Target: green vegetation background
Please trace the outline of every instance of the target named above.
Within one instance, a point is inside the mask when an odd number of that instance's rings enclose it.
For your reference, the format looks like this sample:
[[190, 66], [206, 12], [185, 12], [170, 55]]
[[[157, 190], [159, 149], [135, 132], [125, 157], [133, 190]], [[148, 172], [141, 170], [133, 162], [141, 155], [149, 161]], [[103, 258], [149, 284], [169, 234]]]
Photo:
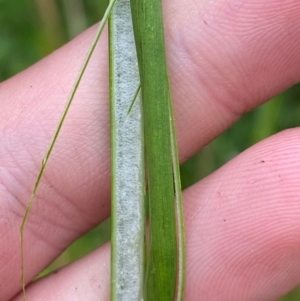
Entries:
[[[107, 0], [20, 0], [16, 1], [6, 0], [0, 0], [0, 82], [23, 70], [61, 46], [89, 26], [100, 20], [105, 8]], [[255, 143], [284, 129], [298, 126], [300, 118], [300, 110], [296, 110], [300, 97], [300, 85], [297, 85], [259, 108], [245, 115], [237, 123], [186, 163], [181, 168], [183, 187], [187, 187], [215, 170], [232, 158]], [[109, 219], [77, 241], [65, 252], [57, 260], [44, 274], [78, 258], [94, 249], [109, 239]], [[300, 288], [280, 299], [282, 301], [292, 301], [300, 300]]]

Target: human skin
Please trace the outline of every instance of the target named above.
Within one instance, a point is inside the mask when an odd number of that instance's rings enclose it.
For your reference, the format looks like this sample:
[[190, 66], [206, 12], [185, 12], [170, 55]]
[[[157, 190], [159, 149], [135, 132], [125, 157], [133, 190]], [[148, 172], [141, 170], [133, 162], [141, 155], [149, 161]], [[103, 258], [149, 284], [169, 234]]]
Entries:
[[[186, 230], [187, 272], [185, 300], [226, 301], [257, 301], [276, 300], [300, 283], [300, 129], [290, 129], [273, 136], [251, 147], [208, 177], [183, 192]], [[246, 112], [258, 106], [296, 83], [300, 81], [300, 2], [296, 0], [219, 0], [187, 1], [164, 1], [167, 51], [180, 157], [182, 163], [229, 127]], [[77, 238], [110, 215], [110, 158], [107, 38], [105, 32], [87, 70], [47, 168], [26, 226], [25, 241], [25, 254], [26, 280], [29, 282], [69, 245]], [[37, 64], [0, 85], [0, 273], [0, 301], [20, 300], [20, 224], [42, 161], [67, 98], [95, 32], [93, 27]], [[80, 260], [27, 287], [27, 301], [44, 300], [109, 300], [109, 243]]]

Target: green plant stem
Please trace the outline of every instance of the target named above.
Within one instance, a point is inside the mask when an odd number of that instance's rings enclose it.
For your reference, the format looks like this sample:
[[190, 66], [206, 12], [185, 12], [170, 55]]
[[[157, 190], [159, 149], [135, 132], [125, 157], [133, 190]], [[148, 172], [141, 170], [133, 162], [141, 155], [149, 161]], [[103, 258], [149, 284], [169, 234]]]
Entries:
[[[182, 261], [184, 257], [184, 250], [177, 251], [176, 218], [178, 231], [183, 231], [181, 210], [178, 206], [181, 200], [180, 195], [175, 202], [174, 189], [177, 195], [180, 191], [178, 168], [174, 164], [178, 163], [174, 129], [172, 119], [172, 112], [165, 52], [162, 7], [160, 0], [131, 0], [133, 23], [140, 71], [142, 90], [142, 98], [144, 114], [144, 130], [146, 150], [146, 160], [149, 200], [149, 256], [147, 270], [145, 300], [150, 301], [174, 301], [176, 290], [177, 272], [181, 273], [180, 280], [178, 277], [178, 284], [183, 285], [183, 276]], [[179, 238], [178, 248], [183, 248], [183, 233]], [[177, 286], [177, 294], [182, 298], [183, 288]], [[176, 267], [179, 261], [181, 268]]]

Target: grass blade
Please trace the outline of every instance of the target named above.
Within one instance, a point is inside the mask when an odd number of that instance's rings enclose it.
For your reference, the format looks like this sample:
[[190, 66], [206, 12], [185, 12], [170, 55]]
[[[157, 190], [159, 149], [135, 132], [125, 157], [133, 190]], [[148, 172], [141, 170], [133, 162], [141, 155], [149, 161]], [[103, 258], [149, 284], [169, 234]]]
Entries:
[[118, 0], [111, 15], [109, 35], [110, 39], [110, 78], [111, 112], [112, 184], [112, 235], [111, 268], [111, 301], [142, 301], [143, 293], [144, 269], [144, 185], [145, 179], [143, 164], [143, 135], [140, 93], [140, 81], [132, 25], [130, 5], [130, 0]]

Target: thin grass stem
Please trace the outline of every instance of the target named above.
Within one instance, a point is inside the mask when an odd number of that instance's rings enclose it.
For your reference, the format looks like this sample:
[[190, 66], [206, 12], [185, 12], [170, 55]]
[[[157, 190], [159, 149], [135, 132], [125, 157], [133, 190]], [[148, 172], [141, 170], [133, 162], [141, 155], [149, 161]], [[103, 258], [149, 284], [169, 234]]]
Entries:
[[71, 105], [80, 83], [86, 69], [93, 53], [102, 33], [109, 16], [116, 1], [117, 0], [112, 0], [107, 8], [103, 18], [99, 26], [98, 30], [89, 50], [85, 59], [82, 67], [80, 71], [77, 79], [73, 87], [60, 120], [56, 129], [53, 137], [45, 156], [42, 161], [42, 165], [34, 185], [34, 188], [27, 206], [25, 212], [21, 225], [20, 229], [21, 245], [21, 279], [23, 295], [23, 301], [26, 301], [26, 292], [25, 288], [26, 284], [25, 274], [24, 257], [24, 232], [27, 219], [31, 209], [39, 186], [47, 164], [56, 142]]

